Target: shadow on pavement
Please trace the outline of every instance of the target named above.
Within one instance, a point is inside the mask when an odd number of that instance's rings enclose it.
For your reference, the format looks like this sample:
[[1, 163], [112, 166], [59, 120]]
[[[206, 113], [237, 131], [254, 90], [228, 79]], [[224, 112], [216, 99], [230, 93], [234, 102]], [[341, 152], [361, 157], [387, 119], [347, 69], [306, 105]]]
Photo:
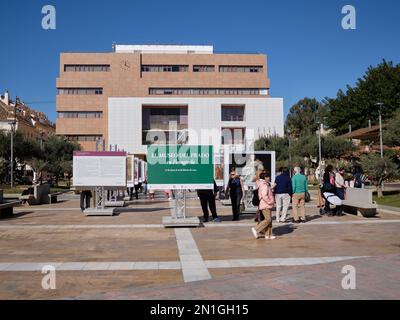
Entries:
[[125, 213], [134, 212], [152, 212], [168, 210], [170, 209], [170, 207], [166, 207], [150, 208], [137, 208], [129, 207], [127, 208], [119, 208], [115, 210], [115, 214]]
[[281, 226], [274, 227], [273, 230], [273, 234], [277, 236], [280, 236], [291, 233], [295, 230], [296, 230], [296, 227], [292, 225], [279, 225]]
[[26, 215], [34, 213], [33, 211], [25, 211], [21, 212], [15, 213], [11, 216], [9, 217], [0, 217], [0, 220], [3, 221], [11, 220], [22, 217]]

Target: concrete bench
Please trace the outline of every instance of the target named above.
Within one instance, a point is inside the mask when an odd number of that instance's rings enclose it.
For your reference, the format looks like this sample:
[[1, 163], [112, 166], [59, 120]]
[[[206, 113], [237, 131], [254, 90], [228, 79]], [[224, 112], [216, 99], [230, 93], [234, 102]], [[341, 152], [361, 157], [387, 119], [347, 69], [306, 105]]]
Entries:
[[6, 202], [0, 203], [0, 217], [11, 217], [13, 214], [13, 207], [18, 205], [21, 204], [21, 201], [9, 201], [11, 202]]
[[33, 188], [33, 194], [23, 194], [28, 190], [25, 190], [21, 196], [18, 199], [26, 202], [30, 205], [34, 205], [47, 204], [51, 203], [50, 196], [49, 198], [50, 192], [50, 185], [48, 184], [43, 184], [41, 185], [35, 185]]
[[365, 217], [372, 217], [376, 215], [378, 206], [373, 200], [373, 189], [346, 188], [346, 198], [343, 202], [343, 211], [349, 213], [354, 214]]
[[63, 194], [63, 192], [56, 192], [54, 193], [48, 194], [49, 200], [49, 204], [56, 203], [57, 203], [58, 199], [58, 195], [59, 196]]

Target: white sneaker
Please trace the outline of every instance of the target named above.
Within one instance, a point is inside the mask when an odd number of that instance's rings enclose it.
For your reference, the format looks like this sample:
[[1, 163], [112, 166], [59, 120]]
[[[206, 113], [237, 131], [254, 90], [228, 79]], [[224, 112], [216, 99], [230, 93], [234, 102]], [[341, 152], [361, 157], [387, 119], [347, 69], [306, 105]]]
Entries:
[[265, 236], [265, 239], [271, 240], [276, 239], [276, 236]]
[[258, 239], [258, 234], [255, 228], [253, 228], [255, 227], [251, 228], [251, 230], [253, 234], [253, 236], [256, 238], [254, 239]]

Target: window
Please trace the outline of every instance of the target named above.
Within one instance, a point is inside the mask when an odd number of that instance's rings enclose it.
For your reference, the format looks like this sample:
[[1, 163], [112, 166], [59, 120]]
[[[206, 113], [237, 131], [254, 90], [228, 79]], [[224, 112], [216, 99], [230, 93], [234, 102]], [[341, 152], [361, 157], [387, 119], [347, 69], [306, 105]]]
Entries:
[[100, 111], [64, 111], [62, 112], [58, 112], [58, 118], [101, 118], [103, 117], [103, 113]]
[[258, 95], [265, 94], [265, 89], [254, 88], [242, 89], [234, 88], [236, 89], [216, 88], [149, 88], [149, 95]]
[[243, 105], [222, 105], [221, 108], [221, 120], [224, 121], [244, 121], [245, 110], [245, 106]]
[[142, 65], [142, 72], [187, 72], [188, 70], [188, 65]]
[[213, 72], [215, 71], [215, 67], [212, 65], [194, 65], [193, 68], [193, 72]]
[[231, 145], [236, 144], [234, 145], [241, 144], [245, 144], [245, 128], [222, 128], [221, 131], [221, 143], [224, 145]]
[[102, 95], [103, 93], [103, 88], [58, 88], [58, 94], [61, 95]]
[[263, 66], [220, 66], [219, 68], [219, 72], [244, 72], [259, 73], [263, 72]]
[[65, 65], [64, 66], [64, 71], [67, 72], [109, 72], [110, 70], [110, 65], [79, 65], [71, 64], [67, 64]]
[[188, 139], [187, 129], [188, 129], [188, 106], [142, 106], [142, 145], [174, 143], [180, 142], [187, 143]]
[[102, 135], [66, 135], [67, 140], [72, 141], [82, 142], [89, 141], [95, 141], [102, 138]]

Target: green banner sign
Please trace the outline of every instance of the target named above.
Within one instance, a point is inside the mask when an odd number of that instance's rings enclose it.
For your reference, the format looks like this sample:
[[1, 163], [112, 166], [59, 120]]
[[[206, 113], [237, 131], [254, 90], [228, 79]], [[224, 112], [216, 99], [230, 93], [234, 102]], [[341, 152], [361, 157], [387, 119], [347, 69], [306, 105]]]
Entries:
[[213, 189], [214, 172], [213, 157], [213, 146], [172, 145], [166, 145], [158, 146], [154, 145], [147, 148], [147, 160], [148, 166], [147, 173], [149, 188], [154, 189]]

